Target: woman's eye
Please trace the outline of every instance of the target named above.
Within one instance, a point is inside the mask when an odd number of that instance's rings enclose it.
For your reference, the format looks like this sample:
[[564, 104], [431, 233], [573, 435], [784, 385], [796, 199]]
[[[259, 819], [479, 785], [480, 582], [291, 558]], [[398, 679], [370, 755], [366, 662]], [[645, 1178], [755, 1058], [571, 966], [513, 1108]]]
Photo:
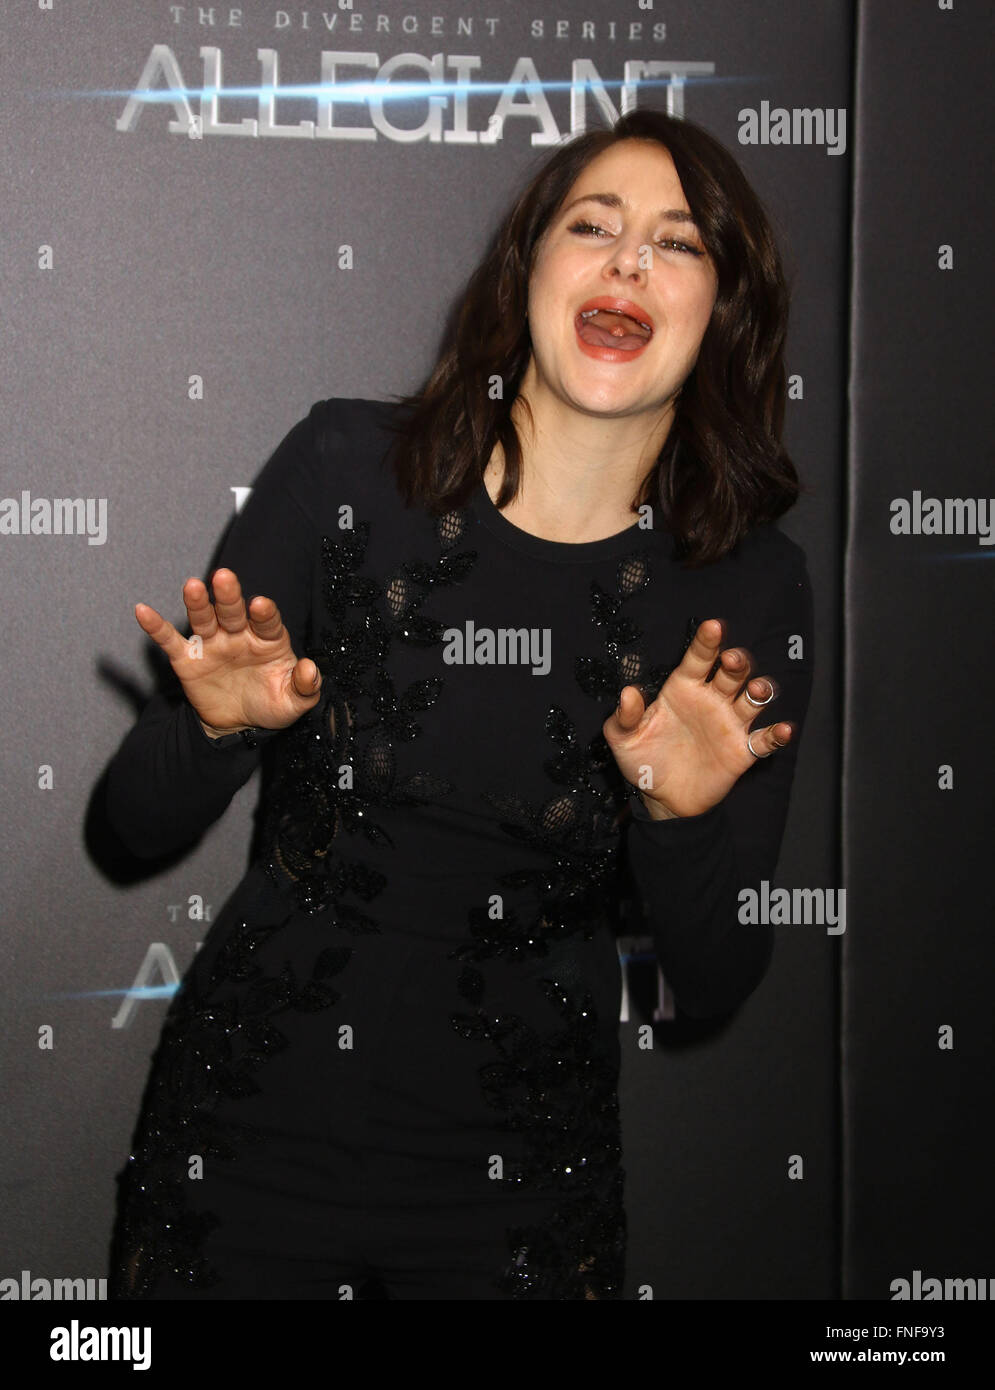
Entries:
[[664, 249], [675, 249], [681, 252], [697, 256], [705, 255], [703, 251], [691, 244], [682, 241], [678, 239], [673, 239], [667, 238], [656, 243]]
[[569, 231], [573, 233], [584, 235], [588, 235], [592, 233], [602, 236], [606, 234], [604, 229], [588, 222], [579, 221], [570, 226]]

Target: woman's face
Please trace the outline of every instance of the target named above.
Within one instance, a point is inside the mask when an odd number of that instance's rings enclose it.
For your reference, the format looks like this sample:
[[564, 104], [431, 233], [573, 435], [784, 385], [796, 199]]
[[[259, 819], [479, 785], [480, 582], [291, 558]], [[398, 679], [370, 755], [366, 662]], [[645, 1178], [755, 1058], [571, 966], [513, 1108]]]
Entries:
[[670, 154], [655, 143], [627, 139], [598, 156], [581, 173], [540, 241], [529, 286], [529, 321], [533, 351], [522, 388], [534, 406], [547, 393], [582, 413], [615, 416], [664, 413], [693, 367], [716, 300], [717, 276], [693, 220]]

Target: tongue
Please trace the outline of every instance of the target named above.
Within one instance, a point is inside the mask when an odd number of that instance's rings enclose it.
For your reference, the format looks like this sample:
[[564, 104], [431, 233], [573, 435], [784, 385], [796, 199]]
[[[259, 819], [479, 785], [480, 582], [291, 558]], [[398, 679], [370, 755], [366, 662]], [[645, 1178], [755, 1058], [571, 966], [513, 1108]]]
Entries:
[[650, 335], [635, 320], [626, 314], [600, 310], [593, 315], [580, 321], [578, 333], [582, 340], [592, 345], [629, 351], [643, 346]]

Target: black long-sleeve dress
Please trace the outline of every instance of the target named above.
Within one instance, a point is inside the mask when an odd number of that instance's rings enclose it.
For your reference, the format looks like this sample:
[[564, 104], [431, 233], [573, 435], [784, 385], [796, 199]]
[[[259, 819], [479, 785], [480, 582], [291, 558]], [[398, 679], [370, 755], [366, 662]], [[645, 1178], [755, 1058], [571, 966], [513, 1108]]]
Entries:
[[111, 820], [136, 855], [159, 855], [190, 842], [220, 815], [263, 756], [268, 774], [260, 854], [220, 914], [170, 1005], [121, 1191], [112, 1280], [117, 1297], [344, 1297], [373, 1277], [396, 1298], [617, 1298], [623, 1282], [625, 1237], [618, 1103], [620, 970], [613, 934], [625, 856], [644, 905], [660, 964], [682, 1011], [700, 1018], [733, 1009], [762, 979], [772, 950], [771, 927], [739, 922], [739, 891], [774, 875], [799, 740], [747, 770], [721, 805], [698, 817], [653, 822], [615, 764], [600, 729], [626, 683], [653, 699], [703, 618], [726, 618], [728, 642], [745, 646], [782, 692], [756, 723], [805, 718], [811, 679], [811, 594], [802, 550], [773, 527], [759, 527], [718, 564], [684, 570], [665, 531], [636, 525], [610, 538], [576, 545], [532, 537], [499, 513], [481, 482], [468, 506], [438, 518], [403, 504], [385, 460], [396, 405], [335, 399], [317, 403], [276, 450], [232, 527], [218, 562], [236, 571], [247, 599], [258, 592], [276, 600], [298, 656], [311, 655], [324, 673], [320, 704], [286, 731], [209, 741], [187, 701], [155, 697], [113, 758], [107, 790]]

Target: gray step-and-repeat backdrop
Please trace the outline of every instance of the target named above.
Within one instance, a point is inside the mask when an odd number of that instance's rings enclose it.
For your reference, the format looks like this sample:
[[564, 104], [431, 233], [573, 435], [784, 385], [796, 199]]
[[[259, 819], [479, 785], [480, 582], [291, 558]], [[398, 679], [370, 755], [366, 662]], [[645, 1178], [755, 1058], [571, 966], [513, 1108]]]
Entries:
[[[25, 1297], [33, 1280], [103, 1277], [119, 1171], [169, 994], [246, 865], [257, 777], [193, 852], [150, 875], [113, 843], [101, 818], [102, 772], [156, 681], [156, 664], [132, 614], [143, 599], [179, 622], [182, 579], [206, 571], [219, 538], [278, 441], [318, 398], [412, 391], [431, 364], [446, 313], [515, 190], [556, 142], [632, 107], [655, 106], [703, 123], [735, 151], [779, 230], [793, 292], [786, 438], [806, 490], [781, 527], [805, 548], [816, 597], [816, 681], [777, 881], [836, 903], [835, 918], [779, 926], [770, 976], [732, 1022], [719, 1027], [676, 1021], [631, 942], [622, 1027], [631, 1296], [650, 1285], [655, 1299], [892, 1299], [892, 1278], [988, 1276], [987, 1254], [967, 1216], [983, 1191], [965, 1114], [983, 1096], [981, 949], [989, 949], [979, 841], [983, 753], [984, 558], [991, 557], [975, 375], [962, 367], [979, 300], [980, 235], [970, 214], [985, 164], [973, 165], [970, 71], [983, 39], [982, 6], [779, 0], [582, 0], [425, 0], [193, 6], [155, 0], [30, 0], [4, 8], [0, 69], [3, 254], [0, 563], [4, 610], [1, 1298]], [[947, 493], [971, 500], [974, 534], [951, 533]], [[69, 535], [45, 521], [62, 498], [80, 499]], [[645, 1009], [658, 1023], [652, 1052], [635, 1045]], [[930, 1136], [939, 1113], [948, 1142]]]

